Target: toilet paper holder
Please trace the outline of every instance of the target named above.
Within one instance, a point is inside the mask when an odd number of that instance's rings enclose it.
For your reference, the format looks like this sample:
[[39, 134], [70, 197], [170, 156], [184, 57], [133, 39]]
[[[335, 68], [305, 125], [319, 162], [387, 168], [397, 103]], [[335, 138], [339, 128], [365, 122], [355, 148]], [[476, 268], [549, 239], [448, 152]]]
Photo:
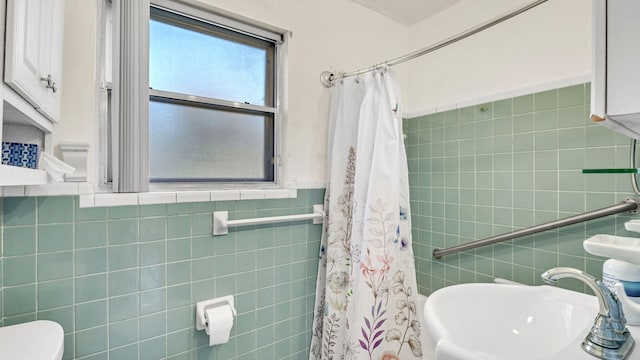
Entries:
[[237, 314], [234, 304], [234, 298], [232, 294], [227, 296], [221, 297], [208, 300], [202, 301], [196, 303], [196, 326], [197, 330], [203, 330], [207, 327], [205, 316], [205, 309], [212, 308], [222, 306], [230, 306], [234, 319]]

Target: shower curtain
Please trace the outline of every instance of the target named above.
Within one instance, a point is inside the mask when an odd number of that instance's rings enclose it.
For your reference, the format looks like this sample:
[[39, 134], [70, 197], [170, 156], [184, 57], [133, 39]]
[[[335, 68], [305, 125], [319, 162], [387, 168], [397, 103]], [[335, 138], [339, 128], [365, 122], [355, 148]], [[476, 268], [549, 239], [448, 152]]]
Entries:
[[328, 216], [324, 226], [320, 252], [310, 359], [407, 360], [421, 358], [420, 323], [417, 313], [415, 266], [412, 249], [407, 160], [403, 142], [402, 123], [398, 87], [392, 72], [388, 68], [357, 78], [346, 78], [334, 87], [331, 102], [328, 150], [329, 185], [326, 192], [324, 208]]

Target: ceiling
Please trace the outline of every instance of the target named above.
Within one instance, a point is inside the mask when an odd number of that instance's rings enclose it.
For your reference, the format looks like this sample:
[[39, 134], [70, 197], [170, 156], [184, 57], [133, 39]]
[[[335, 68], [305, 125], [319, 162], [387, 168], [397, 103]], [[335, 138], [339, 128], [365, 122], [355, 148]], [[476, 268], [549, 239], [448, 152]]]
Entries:
[[407, 26], [411, 26], [431, 16], [448, 8], [463, 0], [350, 0], [364, 6]]

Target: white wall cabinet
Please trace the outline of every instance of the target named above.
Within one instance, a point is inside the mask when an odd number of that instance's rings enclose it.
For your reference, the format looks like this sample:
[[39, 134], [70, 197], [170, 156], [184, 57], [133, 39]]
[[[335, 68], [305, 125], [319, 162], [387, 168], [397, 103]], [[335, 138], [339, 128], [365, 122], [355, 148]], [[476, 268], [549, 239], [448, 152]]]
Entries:
[[8, 0], [6, 12], [5, 76], [5, 82], [48, 119], [56, 123], [60, 120], [62, 92], [62, 71], [64, 27], [64, 0]]
[[[5, 141], [37, 143], [42, 151], [53, 153], [52, 138], [54, 122], [59, 121], [61, 106], [61, 86], [60, 81], [62, 74], [62, 55], [64, 0], [9, 0], [0, 2], [0, 19], [6, 22], [6, 27], [0, 27], [0, 47], [4, 48], [4, 57], [0, 57], [0, 69], [5, 68], [5, 83], [0, 88], [0, 98], [2, 102], [0, 109], [0, 137]], [[0, 165], [0, 186], [27, 185], [47, 184], [46, 171], [5, 165]], [[50, 83], [40, 78], [47, 78], [50, 73], [52, 78]]]
[[591, 119], [614, 130], [636, 139], [640, 139], [640, 41], [640, 23], [637, 19], [640, 15], [640, 1], [634, 0], [593, 0], [592, 4], [593, 22], [593, 75], [591, 95]]

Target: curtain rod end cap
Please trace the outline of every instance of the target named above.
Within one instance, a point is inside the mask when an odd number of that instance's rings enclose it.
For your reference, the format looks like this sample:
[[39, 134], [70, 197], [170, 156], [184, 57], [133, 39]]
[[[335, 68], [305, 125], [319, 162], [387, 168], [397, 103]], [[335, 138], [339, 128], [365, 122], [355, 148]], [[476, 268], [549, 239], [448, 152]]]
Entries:
[[327, 88], [329, 88], [333, 86], [334, 74], [329, 71], [325, 71], [320, 74], [320, 81], [323, 86]]

